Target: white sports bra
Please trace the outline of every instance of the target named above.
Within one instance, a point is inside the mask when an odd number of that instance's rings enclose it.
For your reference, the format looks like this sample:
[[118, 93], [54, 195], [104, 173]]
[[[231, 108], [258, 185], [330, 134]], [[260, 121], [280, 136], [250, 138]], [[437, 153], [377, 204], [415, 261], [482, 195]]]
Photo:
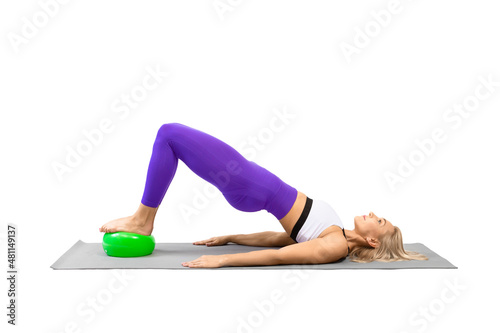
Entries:
[[328, 227], [332, 225], [338, 225], [343, 231], [344, 229], [342, 222], [336, 212], [329, 204], [322, 200], [313, 200], [307, 197], [306, 203], [304, 209], [294, 227], [291, 234], [291, 238], [300, 243], [316, 238]]

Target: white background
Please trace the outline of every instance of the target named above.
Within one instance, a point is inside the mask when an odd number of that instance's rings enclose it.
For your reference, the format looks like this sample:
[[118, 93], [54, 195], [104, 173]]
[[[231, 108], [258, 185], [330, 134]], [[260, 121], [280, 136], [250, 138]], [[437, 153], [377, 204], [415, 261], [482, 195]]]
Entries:
[[[0, 16], [2, 34], [0, 72], [1, 212], [2, 256], [6, 275], [6, 231], [8, 222], [18, 226], [18, 326], [6, 325], [7, 283], [1, 283], [2, 331], [73, 332], [191, 331], [220, 332], [346, 331], [405, 332], [482, 331], [497, 325], [495, 305], [500, 295], [494, 274], [497, 260], [499, 163], [498, 157], [500, 85], [455, 129], [443, 117], [448, 109], [473, 97], [482, 77], [499, 83], [498, 4], [492, 1], [402, 1], [386, 26], [380, 27], [371, 12], [379, 13], [391, 6], [389, 1], [220, 1], [232, 10], [220, 13], [211, 1], [69, 1], [66, 5], [44, 0], [1, 3]], [[100, 225], [110, 220], [132, 214], [140, 202], [154, 137], [161, 123], [180, 122], [207, 132], [238, 148], [249, 149], [251, 137], [262, 137], [254, 160], [308, 196], [330, 202], [350, 230], [354, 216], [374, 212], [402, 228], [405, 243], [422, 242], [457, 266], [459, 270], [333, 271], [245, 270], [148, 270], [119, 272], [129, 279], [121, 286], [112, 271], [54, 271], [49, 266], [77, 241], [101, 242]], [[158, 242], [190, 242], [219, 235], [283, 229], [268, 212], [246, 213], [234, 210], [219, 193], [189, 219], [180, 213], [181, 207], [192, 206], [196, 190], [204, 191], [206, 183], [181, 164], [158, 213], [153, 234]], [[434, 128], [442, 128], [447, 137], [392, 191], [383, 174], [398, 172], [399, 156], [407, 159], [418, 150], [415, 140], [429, 139]], [[64, 163], [69, 151], [86, 140], [83, 131], [95, 130], [103, 119], [110, 119], [115, 127], [59, 181], [52, 164]], [[138, 87], [148, 74], [146, 68], [159, 69], [170, 74], [124, 117], [114, 111], [118, 100]], [[287, 110], [295, 116], [271, 139], [264, 136], [277, 110]], [[347, 58], [341, 49], [342, 42], [354, 46], [357, 39], [358, 52]], [[364, 46], [358, 31], [373, 28]], [[43, 3], [50, 3], [51, 17], [43, 13]], [[275, 293], [282, 295], [279, 302], [269, 305]], [[29, 34], [28, 22], [41, 26]], [[93, 298], [99, 302], [94, 311], [89, 305]], [[13, 35], [25, 40], [16, 46]], [[461, 286], [453, 293], [450, 283]]]

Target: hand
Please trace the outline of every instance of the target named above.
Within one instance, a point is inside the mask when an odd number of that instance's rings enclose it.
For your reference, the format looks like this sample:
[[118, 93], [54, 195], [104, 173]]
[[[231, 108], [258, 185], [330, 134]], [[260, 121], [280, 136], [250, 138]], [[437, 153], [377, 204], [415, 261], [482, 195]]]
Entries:
[[215, 268], [222, 267], [225, 265], [223, 264], [225, 257], [225, 255], [204, 255], [192, 261], [184, 262], [181, 264], [185, 267], [196, 268]]
[[216, 237], [213, 237], [206, 240], [198, 241], [197, 241], [192, 244], [197, 245], [204, 245], [206, 244], [208, 246], [218, 246], [227, 244], [230, 240], [230, 236], [220, 236]]

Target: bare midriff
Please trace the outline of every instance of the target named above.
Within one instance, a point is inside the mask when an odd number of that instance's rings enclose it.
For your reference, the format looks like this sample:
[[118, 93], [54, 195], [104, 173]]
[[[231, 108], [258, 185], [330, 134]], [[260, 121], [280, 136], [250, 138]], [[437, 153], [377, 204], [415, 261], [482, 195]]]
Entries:
[[[288, 213], [281, 219], [279, 221], [288, 235], [291, 235], [293, 228], [301, 215], [306, 203], [307, 197], [304, 193], [298, 191], [296, 199], [292, 207]], [[317, 237], [319, 238], [323, 237], [331, 232], [339, 229], [339, 226], [333, 225], [322, 231], [322, 233]]]

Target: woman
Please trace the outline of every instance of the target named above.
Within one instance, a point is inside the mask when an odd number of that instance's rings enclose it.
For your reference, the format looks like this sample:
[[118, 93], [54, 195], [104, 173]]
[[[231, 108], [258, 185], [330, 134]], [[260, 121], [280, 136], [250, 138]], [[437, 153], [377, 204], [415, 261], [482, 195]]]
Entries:
[[241, 266], [292, 264], [317, 264], [335, 262], [350, 255], [351, 260], [359, 262], [409, 260], [413, 259], [426, 260], [425, 256], [412, 252], [406, 252], [403, 247], [401, 231], [384, 218], [380, 218], [373, 213], [354, 217], [355, 230], [344, 230], [343, 225], [335, 211], [323, 200], [313, 200], [286, 183], [269, 171], [253, 162], [246, 159], [232, 147], [211, 135], [179, 123], [169, 123], [161, 126], [157, 134], [148, 169], [144, 193], [139, 207], [135, 214], [106, 223], [99, 230], [106, 233], [123, 231], [147, 235], [152, 234], [154, 219], [158, 208], [175, 174], [179, 158], [195, 173], [218, 188], [232, 207], [242, 211], [253, 212], [264, 209], [275, 216], [284, 228], [285, 232], [265, 232], [253, 234], [216, 237], [192, 243], [196, 245], [221, 245], [231, 242], [244, 245], [275, 247], [283, 247], [279, 249], [269, 249], [245, 253], [221, 255], [205, 255], [181, 265], [194, 268], [203, 267]]

